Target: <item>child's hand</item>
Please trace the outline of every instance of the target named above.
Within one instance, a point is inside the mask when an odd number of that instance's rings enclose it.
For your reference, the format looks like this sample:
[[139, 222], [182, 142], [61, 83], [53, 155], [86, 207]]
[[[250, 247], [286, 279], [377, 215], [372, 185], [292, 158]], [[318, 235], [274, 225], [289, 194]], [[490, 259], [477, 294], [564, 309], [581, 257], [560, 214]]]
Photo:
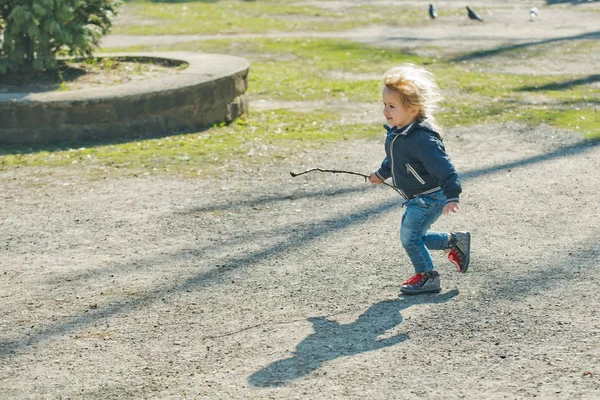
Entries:
[[459, 203], [457, 202], [450, 202], [446, 204], [445, 205], [443, 209], [443, 215], [446, 215], [450, 213], [451, 212], [456, 213], [459, 209]]
[[369, 175], [368, 179], [370, 183], [375, 184], [381, 184], [384, 182], [373, 172]]

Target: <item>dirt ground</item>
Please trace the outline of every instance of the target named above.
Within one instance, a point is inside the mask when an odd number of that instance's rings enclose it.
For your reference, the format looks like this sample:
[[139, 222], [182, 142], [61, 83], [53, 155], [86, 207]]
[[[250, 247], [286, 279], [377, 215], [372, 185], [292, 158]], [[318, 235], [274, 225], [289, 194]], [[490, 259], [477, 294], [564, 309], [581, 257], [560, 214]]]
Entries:
[[68, 67], [61, 71], [62, 77], [55, 75], [41, 76], [36, 79], [28, 76], [21, 82], [15, 80], [15, 76], [0, 81], [0, 93], [31, 93], [61, 90], [87, 90], [121, 84], [129, 82], [150, 79], [157, 79], [180, 72], [184, 67], [168, 66], [150, 62], [138, 62], [108, 58], [94, 63], [80, 61], [70, 62]]
[[[378, 140], [344, 142], [243, 171], [231, 165], [218, 178], [177, 179], [157, 177], [90, 179], [78, 167], [54, 169], [22, 168], [0, 170], [0, 383], [3, 399], [414, 399], [420, 398], [475, 399], [600, 399], [600, 202], [600, 141], [585, 141], [579, 132], [510, 124], [449, 128], [446, 146], [463, 180], [462, 210], [435, 223], [438, 230], [469, 229], [474, 237], [470, 272], [459, 275], [441, 253], [433, 255], [444, 287], [441, 294], [413, 297], [399, 296], [399, 284], [413, 272], [397, 236], [402, 210], [399, 196], [388, 187], [367, 185], [358, 177], [315, 173], [293, 178], [288, 173], [316, 166], [369, 172], [378, 166], [383, 156], [383, 136]], [[598, 21], [600, 3], [573, 6], [569, 3], [543, 8], [540, 15], [578, 13], [587, 23], [555, 27], [555, 38], [564, 37], [561, 30], [580, 29], [579, 35], [596, 34], [589, 19]], [[481, 46], [487, 37], [511, 36], [502, 24], [479, 24]], [[555, 69], [571, 70], [572, 62], [557, 57]], [[364, 106], [379, 112], [378, 104]]]

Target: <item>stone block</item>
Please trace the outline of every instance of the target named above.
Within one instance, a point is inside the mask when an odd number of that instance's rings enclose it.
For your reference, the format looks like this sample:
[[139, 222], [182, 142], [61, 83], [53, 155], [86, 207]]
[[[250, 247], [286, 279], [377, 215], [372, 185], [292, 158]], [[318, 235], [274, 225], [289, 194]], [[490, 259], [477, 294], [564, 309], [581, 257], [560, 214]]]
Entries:
[[152, 79], [107, 87], [102, 90], [26, 94], [5, 94], [0, 99], [0, 144], [29, 144], [34, 145], [54, 142], [95, 140], [109, 138], [167, 135], [180, 131], [191, 131], [205, 128], [214, 124], [231, 121], [248, 110], [246, 94], [249, 63], [242, 58], [215, 54], [174, 52], [170, 53], [130, 53], [126, 56], [142, 58], [167, 58], [181, 60], [190, 64], [180, 75], [172, 75], [162, 79]]

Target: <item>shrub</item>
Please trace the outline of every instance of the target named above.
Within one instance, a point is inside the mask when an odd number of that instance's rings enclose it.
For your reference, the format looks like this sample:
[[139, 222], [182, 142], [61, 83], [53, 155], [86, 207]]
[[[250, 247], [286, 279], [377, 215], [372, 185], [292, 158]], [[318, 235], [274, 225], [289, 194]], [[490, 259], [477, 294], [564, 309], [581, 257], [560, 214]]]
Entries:
[[0, 73], [13, 72], [29, 72], [53, 70], [58, 67], [57, 56], [63, 52], [72, 56], [91, 56], [93, 49], [98, 46], [100, 38], [111, 30], [111, 20], [115, 15], [121, 0], [0, 0]]

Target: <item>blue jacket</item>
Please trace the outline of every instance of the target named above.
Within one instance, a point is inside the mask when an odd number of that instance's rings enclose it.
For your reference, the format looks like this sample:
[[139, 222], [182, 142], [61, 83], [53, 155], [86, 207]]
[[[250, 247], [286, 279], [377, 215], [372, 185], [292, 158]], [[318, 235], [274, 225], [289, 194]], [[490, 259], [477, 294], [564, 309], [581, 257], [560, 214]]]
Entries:
[[375, 173], [382, 181], [392, 177], [393, 185], [401, 195], [407, 199], [413, 198], [419, 195], [431, 193], [442, 190], [448, 202], [458, 202], [462, 189], [458, 175], [453, 165], [445, 151], [445, 148], [438, 133], [434, 129], [427, 119], [401, 128], [385, 126], [387, 133], [385, 144], [386, 157], [379, 168]]

